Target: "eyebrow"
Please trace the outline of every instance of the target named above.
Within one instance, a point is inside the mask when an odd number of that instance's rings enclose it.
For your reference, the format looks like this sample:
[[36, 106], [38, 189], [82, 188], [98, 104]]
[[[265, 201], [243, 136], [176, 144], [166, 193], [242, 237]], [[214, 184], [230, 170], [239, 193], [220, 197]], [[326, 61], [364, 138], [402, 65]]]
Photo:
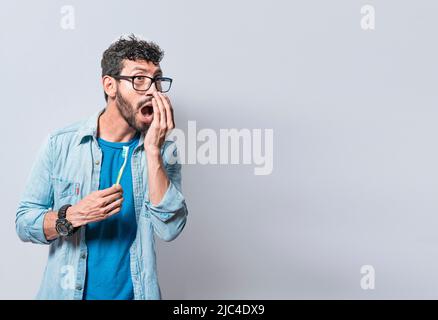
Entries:
[[[143, 71], [147, 73], [149, 73], [148, 70], [142, 67], [134, 67], [131, 72], [131, 73], [137, 70]], [[158, 69], [154, 74], [154, 75], [158, 74], [162, 74], [162, 70], [160, 69]]]

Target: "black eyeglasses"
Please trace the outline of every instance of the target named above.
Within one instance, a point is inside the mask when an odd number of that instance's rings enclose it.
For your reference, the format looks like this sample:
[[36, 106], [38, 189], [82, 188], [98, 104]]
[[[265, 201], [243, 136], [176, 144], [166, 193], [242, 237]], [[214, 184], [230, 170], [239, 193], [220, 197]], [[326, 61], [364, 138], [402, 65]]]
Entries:
[[132, 76], [127, 76], [119, 75], [117, 76], [113, 76], [113, 78], [121, 80], [127, 80], [131, 81], [134, 90], [142, 92], [148, 91], [154, 82], [155, 86], [158, 91], [164, 93], [169, 91], [173, 80], [171, 78], [158, 76], [153, 78], [146, 76], [142, 75]]

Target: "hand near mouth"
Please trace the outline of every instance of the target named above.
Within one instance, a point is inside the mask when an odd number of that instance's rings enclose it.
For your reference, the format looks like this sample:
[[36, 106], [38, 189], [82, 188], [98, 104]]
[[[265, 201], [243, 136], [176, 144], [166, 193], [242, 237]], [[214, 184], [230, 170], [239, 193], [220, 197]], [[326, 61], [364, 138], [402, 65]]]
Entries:
[[166, 134], [174, 128], [175, 128], [175, 124], [173, 116], [173, 108], [171, 104], [170, 100], [165, 94], [158, 92], [154, 92], [152, 100], [153, 114], [153, 118], [152, 122], [147, 131], [144, 142], [144, 147], [146, 152], [160, 152], [161, 147], [166, 139]]

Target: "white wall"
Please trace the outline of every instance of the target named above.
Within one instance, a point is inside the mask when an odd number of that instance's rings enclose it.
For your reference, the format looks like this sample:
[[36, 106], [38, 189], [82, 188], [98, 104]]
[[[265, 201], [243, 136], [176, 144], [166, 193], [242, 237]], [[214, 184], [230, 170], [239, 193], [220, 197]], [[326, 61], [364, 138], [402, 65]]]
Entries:
[[[159, 274], [164, 298], [197, 299], [246, 298], [438, 298], [437, 220], [438, 204], [437, 91], [438, 75], [436, 38], [438, 3], [432, 0], [414, 1], [337, 0], [331, 1], [168, 1], [6, 1], [0, 5], [2, 151], [0, 159], [3, 211], [0, 217], [0, 299], [33, 299], [39, 286], [47, 255], [47, 247], [21, 243], [15, 233], [14, 218], [20, 195], [37, 150], [48, 132], [87, 117], [105, 104], [99, 80], [101, 53], [121, 34], [133, 32], [155, 41], [167, 52], [161, 66], [165, 73], [175, 79], [171, 94], [178, 128], [186, 130], [188, 121], [196, 121], [198, 129], [211, 128], [218, 132], [220, 128], [274, 129], [274, 169], [271, 175], [254, 176], [254, 165], [185, 165], [183, 169], [183, 187], [190, 213], [188, 223], [182, 235], [175, 242], [158, 244]], [[366, 4], [374, 5], [376, 12], [376, 30], [361, 30], [361, 7]], [[360, 285], [362, 265], [372, 265], [376, 272], [375, 290], [363, 290]], [[71, 4], [75, 11], [75, 29], [61, 29], [61, 6]]]

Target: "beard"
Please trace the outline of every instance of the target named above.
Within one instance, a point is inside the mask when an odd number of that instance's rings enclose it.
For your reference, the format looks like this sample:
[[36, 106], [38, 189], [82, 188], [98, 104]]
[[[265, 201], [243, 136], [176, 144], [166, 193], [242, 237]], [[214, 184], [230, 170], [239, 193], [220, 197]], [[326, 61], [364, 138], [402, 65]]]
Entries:
[[146, 99], [138, 102], [136, 108], [124, 98], [118, 90], [116, 92], [116, 97], [115, 102], [118, 109], [120, 113], [124, 119], [128, 124], [131, 127], [137, 131], [143, 133], [147, 131], [150, 125], [146, 123], [137, 120], [136, 115], [140, 109], [140, 107], [144, 105], [148, 100]]

